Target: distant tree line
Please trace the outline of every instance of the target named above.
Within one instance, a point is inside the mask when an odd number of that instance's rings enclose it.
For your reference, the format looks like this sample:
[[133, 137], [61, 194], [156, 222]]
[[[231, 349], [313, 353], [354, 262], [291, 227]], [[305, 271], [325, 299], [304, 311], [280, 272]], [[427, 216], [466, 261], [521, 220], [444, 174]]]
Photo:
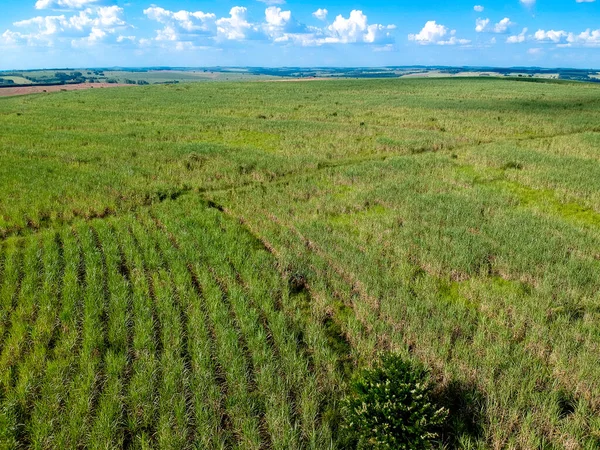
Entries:
[[125, 84], [136, 85], [147, 85], [151, 84], [147, 81], [145, 80], [137, 80], [125, 79]]

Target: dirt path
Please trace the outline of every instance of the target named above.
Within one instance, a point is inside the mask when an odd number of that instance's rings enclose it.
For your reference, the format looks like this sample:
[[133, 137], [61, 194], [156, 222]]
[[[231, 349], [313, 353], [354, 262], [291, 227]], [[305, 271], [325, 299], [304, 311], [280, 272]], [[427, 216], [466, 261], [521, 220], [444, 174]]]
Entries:
[[0, 97], [4, 97], [51, 92], [68, 91], [74, 90], [95, 89], [110, 88], [115, 87], [132, 86], [127, 84], [97, 83], [91, 84], [86, 83], [86, 84], [55, 85], [53, 86], [30, 86], [14, 87], [0, 88]]

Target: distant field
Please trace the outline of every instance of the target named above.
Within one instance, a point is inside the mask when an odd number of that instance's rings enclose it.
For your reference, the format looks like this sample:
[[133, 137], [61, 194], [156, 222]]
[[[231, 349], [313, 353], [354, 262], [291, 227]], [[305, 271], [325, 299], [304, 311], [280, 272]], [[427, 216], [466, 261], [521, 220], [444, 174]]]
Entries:
[[111, 71], [105, 71], [104, 73], [107, 78], [115, 79], [122, 83], [127, 79], [135, 81], [142, 80], [147, 81], [151, 84], [158, 83], [167, 83], [171, 81], [185, 82], [206, 81], [233, 81], [255, 79], [268, 79], [274, 77], [262, 76], [253, 76], [243, 73], [217, 73], [203, 70], [193, 71], [164, 70], [164, 71], [135, 72]]
[[[506, 76], [513, 77], [521, 77], [529, 75], [518, 72], [505, 74], [491, 71], [466, 71], [449, 74], [447, 72], [431, 70], [429, 71], [410, 73], [403, 75], [404, 78], [436, 78], [459, 77], [502, 77]], [[545, 73], [532, 74], [532, 78], [553, 79], [558, 79], [560, 74]]]
[[0, 78], [4, 77], [28, 84], [71, 84], [94, 83], [112, 83], [145, 85], [150, 84], [169, 84], [216, 81], [253, 81], [315, 79], [391, 79], [403, 77], [412, 78], [481, 77], [493, 77], [546, 78], [570, 81], [597, 82], [597, 72], [592, 70], [576, 69], [505, 68], [459, 67], [431, 66], [401, 66], [397, 67], [351, 68], [319, 67], [315, 68], [285, 67], [280, 68], [246, 67], [174, 68], [170, 67], [154, 68], [87, 68], [0, 72]]
[[33, 83], [29, 80], [28, 80], [25, 78], [17, 76], [8, 76], [4, 77], [0, 76], [0, 78], [2, 78], [6, 80], [11, 80], [16, 84], [30, 84]]
[[600, 86], [590, 83], [526, 82], [483, 77], [464, 79], [337, 80], [288, 83], [205, 83], [90, 90], [0, 99], [0, 448], [228, 448], [261, 449], [342, 448], [340, 403], [354, 372], [373, 363], [380, 351], [391, 351], [424, 363], [433, 371], [439, 401], [450, 410], [449, 424], [441, 431], [437, 448], [589, 449], [600, 448]]

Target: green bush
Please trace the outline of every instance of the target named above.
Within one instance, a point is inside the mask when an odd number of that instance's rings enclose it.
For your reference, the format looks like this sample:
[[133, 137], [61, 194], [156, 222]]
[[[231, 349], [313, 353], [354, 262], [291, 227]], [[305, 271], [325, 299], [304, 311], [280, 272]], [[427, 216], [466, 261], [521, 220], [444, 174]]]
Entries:
[[373, 369], [362, 371], [353, 381], [350, 394], [345, 403], [346, 429], [359, 448], [390, 449], [428, 449], [436, 435], [435, 430], [441, 426], [447, 417], [447, 411], [435, 405], [432, 399], [432, 389], [428, 371], [422, 367], [393, 354], [386, 354]]

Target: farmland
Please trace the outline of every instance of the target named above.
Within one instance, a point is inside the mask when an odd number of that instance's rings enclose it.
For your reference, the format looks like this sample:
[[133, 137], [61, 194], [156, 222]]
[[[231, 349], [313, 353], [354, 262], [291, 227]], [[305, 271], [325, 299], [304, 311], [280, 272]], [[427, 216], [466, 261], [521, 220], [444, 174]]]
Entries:
[[61, 92], [0, 99], [0, 448], [231, 448], [258, 449], [343, 448], [341, 403], [354, 372], [369, 365], [385, 350], [422, 363], [431, 370], [439, 402], [449, 410], [448, 424], [439, 431], [439, 448], [599, 448], [600, 439], [600, 85], [479, 78], [336, 80], [286, 83], [192, 83]]
[[418, 78], [481, 77], [538, 79], [556, 79], [572, 81], [598, 82], [598, 74], [595, 70], [558, 68], [551, 69], [516, 67], [511, 68], [477, 67], [417, 66], [358, 68], [314, 67], [310, 68], [292, 67], [271, 68], [263, 67], [209, 67], [187, 68], [159, 67], [133, 68], [66, 68], [49, 70], [0, 71], [0, 88], [28, 86], [87, 86], [128, 84], [133, 85], [172, 84], [199, 82], [232, 81], [264, 81], [310, 79], [377, 79]]

